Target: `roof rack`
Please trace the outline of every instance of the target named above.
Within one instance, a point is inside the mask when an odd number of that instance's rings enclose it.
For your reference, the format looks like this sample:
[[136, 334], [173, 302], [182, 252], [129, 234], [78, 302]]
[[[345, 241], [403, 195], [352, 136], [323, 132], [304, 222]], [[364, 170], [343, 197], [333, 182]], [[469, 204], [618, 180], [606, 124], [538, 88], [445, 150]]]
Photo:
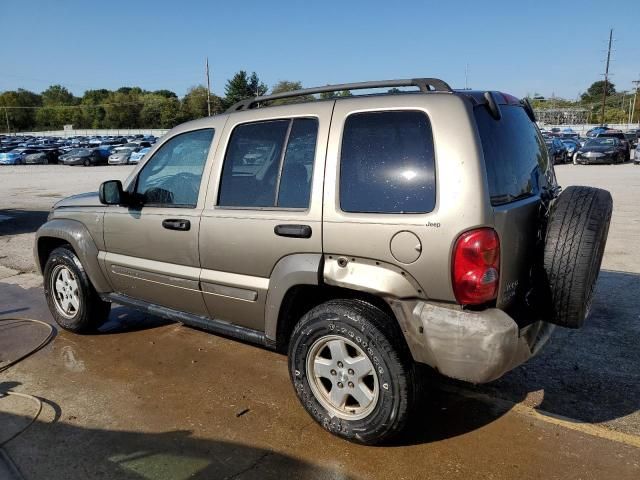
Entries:
[[229, 113], [250, 109], [259, 103], [279, 99], [288, 98], [330, 92], [336, 92], [346, 90], [357, 90], [379, 88], [408, 87], [413, 86], [418, 87], [423, 94], [430, 91], [445, 92], [452, 93], [453, 91], [449, 85], [442, 80], [434, 78], [418, 78], [416, 79], [407, 79], [375, 81], [329, 85], [286, 92], [256, 97], [242, 100], [234, 104], [225, 111]]

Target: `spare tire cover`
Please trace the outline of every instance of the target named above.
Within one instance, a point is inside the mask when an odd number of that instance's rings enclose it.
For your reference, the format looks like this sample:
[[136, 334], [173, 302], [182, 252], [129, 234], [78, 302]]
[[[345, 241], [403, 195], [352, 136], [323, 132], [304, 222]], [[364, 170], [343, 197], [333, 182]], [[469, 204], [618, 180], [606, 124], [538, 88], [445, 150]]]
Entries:
[[564, 190], [552, 205], [546, 233], [544, 249], [544, 265], [550, 296], [550, 322], [569, 328], [580, 328], [589, 312], [596, 282], [599, 273], [607, 237], [613, 205], [611, 196], [608, 191], [596, 188], [580, 186], [571, 186]]

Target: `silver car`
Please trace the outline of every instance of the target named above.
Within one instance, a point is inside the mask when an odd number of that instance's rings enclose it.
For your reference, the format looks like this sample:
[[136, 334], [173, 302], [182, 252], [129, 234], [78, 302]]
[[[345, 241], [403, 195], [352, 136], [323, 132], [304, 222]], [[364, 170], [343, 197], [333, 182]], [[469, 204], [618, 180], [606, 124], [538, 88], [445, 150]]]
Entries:
[[[572, 186], [561, 193], [530, 103], [494, 91], [454, 91], [442, 80], [426, 78], [328, 86], [242, 100], [222, 114], [178, 125], [154, 145], [125, 181], [106, 181], [97, 192], [60, 200], [36, 235], [35, 256], [44, 276], [44, 290], [52, 316], [65, 329], [82, 333], [100, 327], [108, 318], [112, 302], [286, 353], [294, 392], [313, 419], [335, 435], [363, 443], [378, 443], [402, 432], [415, 410], [422, 363], [453, 379], [476, 383], [493, 381], [538, 353], [555, 327], [580, 328], [587, 317], [603, 253], [612, 209], [611, 196], [605, 190]], [[352, 96], [269, 106], [272, 101], [336, 91], [413, 86], [412, 93]]]
[[140, 147], [131, 147], [125, 146], [123, 147], [118, 147], [114, 149], [108, 158], [108, 164], [111, 165], [128, 164], [131, 154], [140, 150]]

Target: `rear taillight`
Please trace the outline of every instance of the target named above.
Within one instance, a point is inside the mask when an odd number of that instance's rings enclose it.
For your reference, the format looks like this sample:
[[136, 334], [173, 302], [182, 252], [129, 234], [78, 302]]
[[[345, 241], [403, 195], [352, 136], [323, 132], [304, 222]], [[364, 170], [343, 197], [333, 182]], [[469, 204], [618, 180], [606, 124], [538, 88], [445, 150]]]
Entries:
[[452, 280], [454, 293], [458, 303], [464, 305], [478, 305], [496, 299], [498, 291], [499, 277], [499, 266], [500, 254], [499, 239], [497, 234], [492, 228], [480, 228], [463, 233], [458, 238], [455, 244], [452, 259]]

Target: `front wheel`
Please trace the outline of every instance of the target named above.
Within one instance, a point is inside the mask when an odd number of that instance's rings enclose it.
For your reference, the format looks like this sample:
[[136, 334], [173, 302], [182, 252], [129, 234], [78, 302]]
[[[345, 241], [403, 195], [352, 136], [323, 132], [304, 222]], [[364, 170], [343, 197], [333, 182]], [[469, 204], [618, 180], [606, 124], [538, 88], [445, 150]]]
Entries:
[[318, 306], [307, 313], [294, 328], [289, 348], [289, 373], [298, 398], [309, 414], [324, 428], [340, 437], [366, 444], [375, 444], [387, 440], [402, 431], [406, 424], [414, 401], [415, 387], [413, 362], [399, 330], [393, 328], [395, 320], [380, 309], [366, 302], [355, 300], [332, 300]]
[[87, 332], [96, 329], [108, 320], [111, 304], [102, 300], [97, 294], [76, 254], [69, 247], [59, 247], [52, 252], [47, 260], [44, 270], [44, 290], [49, 308], [55, 320], [63, 328], [78, 333]]

